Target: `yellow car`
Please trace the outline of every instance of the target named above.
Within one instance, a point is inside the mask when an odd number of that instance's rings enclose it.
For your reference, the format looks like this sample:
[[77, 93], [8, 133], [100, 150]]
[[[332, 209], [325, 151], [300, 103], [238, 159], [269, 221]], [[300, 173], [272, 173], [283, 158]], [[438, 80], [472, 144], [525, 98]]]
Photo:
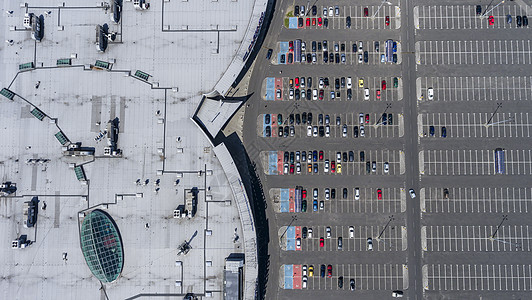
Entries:
[[364, 80], [363, 79], [359, 79], [359, 88], [363, 88], [364, 86]]
[[308, 273], [309, 275], [307, 276], [312, 277], [313, 277], [313, 271], [314, 269], [312, 264], [311, 266], [309, 266]]
[[309, 163], [308, 166], [308, 173], [312, 173], [312, 164]]
[[340, 174], [342, 173], [342, 167], [340, 163], [338, 163], [337, 166], [337, 173]]

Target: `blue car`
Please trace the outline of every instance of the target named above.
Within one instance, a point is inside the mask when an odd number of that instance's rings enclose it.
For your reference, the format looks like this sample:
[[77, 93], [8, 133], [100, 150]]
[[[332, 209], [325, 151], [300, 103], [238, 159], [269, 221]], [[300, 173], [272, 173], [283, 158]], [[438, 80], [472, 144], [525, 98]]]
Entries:
[[314, 150], [313, 153], [313, 161], [316, 162], [317, 162], [317, 154], [318, 154], [316, 150]]
[[395, 42], [393, 42], [393, 48], [392, 48], [394, 53], [397, 52], [397, 43]]
[[319, 201], [315, 200], [313, 202], [313, 210], [314, 212], [318, 211], [318, 202]]
[[446, 127], [442, 127], [441, 137], [444, 138], [446, 138]]

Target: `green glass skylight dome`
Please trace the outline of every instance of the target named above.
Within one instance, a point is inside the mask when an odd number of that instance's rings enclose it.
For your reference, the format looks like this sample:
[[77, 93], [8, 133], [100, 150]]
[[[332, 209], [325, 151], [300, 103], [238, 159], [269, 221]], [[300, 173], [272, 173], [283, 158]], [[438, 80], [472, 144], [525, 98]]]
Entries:
[[88, 266], [94, 276], [102, 282], [106, 283], [111, 282], [117, 279], [121, 272], [123, 267], [123, 248], [118, 228], [110, 216], [106, 213], [100, 210], [94, 210], [85, 217], [82, 224], [80, 234], [82, 251]]

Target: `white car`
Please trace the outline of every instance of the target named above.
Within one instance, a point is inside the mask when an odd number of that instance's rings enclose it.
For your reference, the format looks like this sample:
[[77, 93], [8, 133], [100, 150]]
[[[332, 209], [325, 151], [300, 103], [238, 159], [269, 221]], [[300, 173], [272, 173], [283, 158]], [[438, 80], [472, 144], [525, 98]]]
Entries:
[[296, 241], [296, 249], [301, 249], [301, 238], [297, 238]]
[[326, 200], [330, 200], [330, 190], [329, 188], [325, 188], [325, 198]]
[[290, 131], [290, 136], [292, 136], [292, 138], [295, 134], [295, 129], [293, 125], [292, 126], [291, 125], [289, 129]]
[[396, 298], [400, 298], [403, 297], [403, 292], [399, 290], [395, 291], [392, 292], [392, 297]]
[[355, 189], [355, 200], [359, 200], [360, 198], [360, 190], [357, 186]]
[[306, 60], [306, 56], [303, 52], [301, 55], [301, 62], [305, 62]]
[[296, 151], [295, 154], [295, 159], [298, 163], [301, 159], [300, 160], [301, 156], [301, 155], [300, 151]]
[[327, 238], [331, 238], [331, 229], [332, 228], [328, 227], [326, 229], [326, 236]]
[[322, 89], [324, 88], [324, 80], [321, 76], [319, 79], [319, 88]]
[[307, 265], [303, 265], [302, 268], [302, 274], [303, 276], [307, 276]]
[[318, 128], [319, 127], [315, 126], [313, 128], [313, 137], [317, 137], [318, 135]]
[[373, 249], [372, 238], [370, 237], [368, 238], [367, 239], [367, 250], [372, 251]]
[[325, 137], [330, 137], [330, 127], [331, 126], [327, 125], [325, 127]]
[[383, 168], [384, 168], [384, 172], [385, 174], [389, 173], [389, 163], [387, 162], [385, 162]]
[[364, 127], [362, 124], [360, 127], [360, 136], [363, 137], [365, 136], [365, 132]]
[[320, 201], [319, 208], [320, 210], [324, 210], [324, 201], [322, 201], [324, 200]]
[[414, 189], [410, 189], [409, 192], [410, 196], [412, 199], [416, 198], [416, 195]]
[[313, 200], [317, 200], [318, 198], [318, 190], [319, 189], [315, 188], [313, 190]]
[[365, 114], [361, 113], [359, 115], [359, 122], [361, 125], [364, 124], [364, 115]]
[[304, 51], [306, 50], [306, 42], [301, 42], [301, 50]]
[[363, 52], [363, 43], [361, 40], [358, 45], [359, 45], [359, 49], [358, 50], [359, 52]]
[[327, 7], [324, 7], [323, 10], [323, 16], [326, 17], [327, 17]]
[[333, 6], [329, 7], [329, 17], [332, 17], [333, 15], [333, 7], [331, 7]]
[[349, 228], [349, 236], [350, 238], [354, 238], [354, 228], [355, 227], [351, 226]]
[[303, 16], [305, 15], [305, 7], [306, 6], [302, 5], [300, 7], [300, 15]]
[[336, 155], [336, 162], [339, 162], [337, 163], [341, 162], [341, 158], [342, 158], [341, 156], [341, 152], [337, 152]]
[[383, 54], [381, 54], [381, 63], [384, 63], [385, 61], [385, 55]]
[[312, 53], [312, 63], [317, 63], [317, 58], [316, 53]]
[[294, 97], [294, 90], [292, 87], [289, 91], [289, 99], [293, 99]]
[[312, 136], [312, 128], [309, 124], [309, 126], [307, 126], [307, 135], [308, 137]]
[[325, 160], [324, 168], [324, 172], [327, 173], [329, 172], [329, 160]]
[[342, 133], [344, 138], [347, 137], [347, 125], [344, 124], [343, 127], [343, 132]]
[[296, 165], [296, 172], [297, 174], [301, 174], [301, 163], [297, 162]]
[[352, 88], [352, 79], [351, 77], [347, 77], [347, 87], [348, 89]]
[[305, 77], [301, 77], [300, 80], [300, 87], [303, 88], [305, 87]]
[[431, 100], [433, 99], [434, 95], [433, 88], [431, 87], [432, 88], [428, 88], [428, 99]]
[[358, 61], [359, 63], [363, 63], [363, 58], [362, 54], [358, 54]]
[[331, 100], [335, 99], [335, 92], [333, 91], [330, 92]]
[[339, 16], [339, 6], [335, 6], [335, 16]]
[[302, 288], [305, 289], [307, 288], [307, 283], [308, 279], [307, 276], [303, 276], [302, 284]]
[[284, 166], [284, 172], [282, 173], [287, 174], [288, 174], [288, 163], [285, 163]]
[[364, 98], [365, 100], [369, 100], [370, 93], [369, 88], [364, 88]]
[[312, 232], [313, 234], [312, 228], [308, 228], [308, 238], [312, 238]]
[[318, 93], [317, 89], [313, 89], [313, 94], [312, 96], [313, 100], [317, 100], [318, 98]]

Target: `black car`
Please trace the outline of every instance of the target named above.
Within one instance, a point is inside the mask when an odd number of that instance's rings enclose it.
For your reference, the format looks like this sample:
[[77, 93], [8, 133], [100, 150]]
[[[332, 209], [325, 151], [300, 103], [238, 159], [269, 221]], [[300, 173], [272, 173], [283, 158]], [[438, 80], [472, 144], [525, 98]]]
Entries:
[[321, 42], [318, 42], [318, 51], [322, 51], [322, 46]]
[[434, 126], [430, 126], [429, 129], [429, 134], [430, 136], [434, 136], [435, 131]]
[[521, 27], [522, 23], [522, 19], [521, 16], [516, 16], [516, 23], [517, 27]]
[[289, 157], [290, 158], [289, 161], [292, 165], [293, 164], [295, 159], [295, 154], [294, 152], [290, 152]]
[[397, 54], [394, 53], [392, 57], [393, 57], [393, 63], [397, 63]]
[[299, 17], [301, 18], [298, 18], [298, 27], [303, 27], [303, 18]]
[[301, 120], [304, 125], [307, 121], [307, 113], [305, 112], [303, 112], [301, 116]]
[[301, 116], [300, 114], [296, 114], [295, 117], [295, 121], [296, 125], [300, 125], [301, 123]]
[[281, 125], [283, 121], [283, 117], [282, 114], [278, 114], [277, 117], [278, 124]]
[[278, 137], [282, 137], [283, 135], [283, 126], [279, 126], [278, 129]]
[[314, 5], [313, 4], [311, 11], [312, 9], [312, 15], [315, 16], [317, 15], [317, 7]]
[[379, 52], [379, 42], [377, 41], [373, 44], [375, 44], [375, 51], [378, 52]]
[[316, 52], [317, 46], [317, 45], [316, 41], [312, 41], [312, 45], [311, 43], [312, 47], [312, 52]]
[[348, 16], [346, 18], [346, 27], [349, 28], [351, 27], [351, 18], [352, 17]]
[[338, 277], [338, 286], [339, 288], [343, 288], [343, 276], [339, 276], [341, 277]]
[[312, 55], [309, 53], [308, 52], [306, 57], [307, 63], [312, 63]]
[[324, 18], [323, 23], [325, 28], [328, 28], [328, 18]]
[[302, 200], [301, 209], [302, 212], [306, 212], [307, 208], [307, 200]]
[[387, 125], [387, 115], [388, 114], [384, 113], [382, 115], [382, 123], [383, 125]]
[[482, 12], [482, 10], [481, 5], [477, 5], [476, 8], [476, 15], [480, 15]]
[[300, 91], [299, 89], [295, 89], [295, 100], [300, 100]]
[[319, 136], [322, 137], [324, 136], [324, 126], [319, 126]]
[[266, 57], [267, 60], [271, 59], [271, 58], [273, 51], [272, 49], [268, 49]]
[[340, 63], [340, 58], [339, 53], [335, 53], [335, 61], [337, 64]]
[[266, 126], [265, 132], [266, 136], [266, 137], [270, 137], [271, 135], [271, 128], [270, 126]]
[[324, 51], [323, 59], [324, 63], [328, 63], [328, 51]]
[[348, 195], [348, 189], [347, 188], [343, 188], [343, 199], [347, 199]]
[[389, 125], [393, 125], [392, 116], [392, 114], [388, 114], [388, 123]]
[[345, 43], [341, 43], [340, 47], [340, 51], [343, 52], [345, 52]]
[[354, 53], [358, 51], [358, 47], [355, 42], [354, 44], [353, 42], [352, 49], [353, 54]]
[[285, 151], [284, 154], [284, 161], [285, 163], [289, 162], [289, 154], [291, 154], [287, 151]]
[[312, 92], [310, 88], [308, 89], [307, 90], [306, 96], [307, 98], [305, 99], [310, 100], [311, 100], [312, 94]]
[[265, 117], [265, 124], [268, 124], [266, 125], [270, 124], [270, 114], [266, 114]]
[[354, 160], [354, 153], [353, 151], [349, 151], [349, 162], [353, 162]]
[[324, 121], [323, 117], [323, 114], [319, 114], [318, 117], [318, 125], [323, 125], [323, 119]]
[[335, 81], [335, 89], [339, 89], [340, 87], [340, 82], [339, 78], [336, 78]]
[[341, 84], [341, 88], [345, 88], [346, 81], [345, 77], [341, 77], [340, 84]]
[[364, 62], [367, 63], [368, 63], [369, 58], [368, 51], [364, 51]]
[[286, 60], [286, 55], [284, 54], [282, 54], [280, 58], [280, 62], [281, 64], [285, 64]]
[[343, 158], [343, 162], [347, 162], [348, 161], [347, 152], [343, 152], [342, 157]]
[[347, 99], [350, 100], [352, 99], [352, 90], [351, 89], [347, 89]]
[[323, 49], [324, 51], [328, 51], [328, 43], [325, 39], [323, 42]]
[[359, 134], [359, 131], [358, 126], [354, 126], [353, 129], [353, 134], [355, 138], [358, 138]]
[[331, 199], [335, 199], [336, 197], [336, 190], [337, 189], [333, 188], [331, 190], [331, 196], [330, 194]]
[[329, 55], [329, 60], [332, 64], [334, 61], [334, 54], [331, 52]]
[[299, 5], [296, 5], [294, 9], [294, 16], [299, 16], [300, 9]]
[[[295, 120], [294, 118], [294, 114], [290, 114], [289, 117], [289, 124], [291, 125], [293, 124]], [[298, 91], [297, 89], [296, 91]]]
[[308, 88], [312, 88], [312, 77], [308, 77], [307, 80], [307, 86]]
[[290, 53], [288, 55], [288, 62], [289, 64], [293, 63], [293, 55], [294, 54]]
[[288, 137], [289, 135], [289, 126], [285, 126], [284, 129], [284, 137]]
[[322, 264], [320, 268], [320, 277], [324, 278], [325, 276], [325, 270], [326, 268], [324, 264]]
[[308, 230], [307, 227], [303, 227], [302, 230], [302, 238], [304, 239], [308, 238], [307, 237]]
[[361, 162], [365, 161], [365, 155], [364, 151], [360, 151], [360, 160]]
[[367, 162], [366, 163], [366, 170], [367, 174], [370, 174], [371, 172], [371, 166], [369, 161]]
[[312, 122], [312, 120], [313, 116], [311, 112], [310, 111], [307, 115], [307, 124], [311, 124]]
[[330, 78], [326, 77], [324, 79], [324, 86], [326, 89], [329, 85], [329, 79]]
[[529, 26], [528, 25], [528, 20], [527, 16], [523, 16], [522, 19], [524, 28], [525, 27]]

